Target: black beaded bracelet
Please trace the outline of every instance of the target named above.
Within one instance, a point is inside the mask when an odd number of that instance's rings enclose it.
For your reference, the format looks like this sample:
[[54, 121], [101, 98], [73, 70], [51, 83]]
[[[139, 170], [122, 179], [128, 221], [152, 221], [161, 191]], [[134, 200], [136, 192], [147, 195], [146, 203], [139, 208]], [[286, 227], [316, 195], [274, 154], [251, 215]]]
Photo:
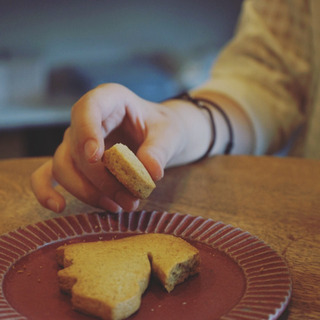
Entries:
[[184, 92], [173, 98], [174, 99], [180, 99], [188, 101], [192, 103], [197, 107], [205, 110], [208, 112], [210, 120], [212, 132], [212, 138], [208, 148], [205, 154], [199, 159], [196, 161], [200, 161], [209, 156], [215, 144], [216, 138], [216, 129], [213, 115], [210, 109], [207, 105], [208, 105], [216, 109], [222, 115], [226, 122], [228, 128], [229, 134], [229, 140], [224, 151], [224, 154], [230, 154], [233, 147], [233, 142], [234, 138], [232, 126], [229, 118], [223, 109], [219, 105], [212, 101], [208, 100], [204, 98], [192, 98], [188, 92]]

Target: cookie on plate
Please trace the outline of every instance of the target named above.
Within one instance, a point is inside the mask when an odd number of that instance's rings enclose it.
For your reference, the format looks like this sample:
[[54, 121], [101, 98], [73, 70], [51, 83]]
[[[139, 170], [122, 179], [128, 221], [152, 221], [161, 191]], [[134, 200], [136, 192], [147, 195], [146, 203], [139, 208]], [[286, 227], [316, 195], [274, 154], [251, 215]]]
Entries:
[[74, 243], [69, 245], [60, 246], [57, 250], [57, 262], [65, 268], [58, 271], [58, 280], [61, 290], [72, 295], [72, 305], [76, 310], [108, 320], [118, 320], [127, 318], [140, 308], [141, 298], [149, 283], [151, 272], [157, 277], [168, 292], [172, 291], [176, 285], [184, 281], [190, 276], [199, 272], [200, 261], [199, 250], [181, 238], [165, 234], [142, 234], [117, 240]]

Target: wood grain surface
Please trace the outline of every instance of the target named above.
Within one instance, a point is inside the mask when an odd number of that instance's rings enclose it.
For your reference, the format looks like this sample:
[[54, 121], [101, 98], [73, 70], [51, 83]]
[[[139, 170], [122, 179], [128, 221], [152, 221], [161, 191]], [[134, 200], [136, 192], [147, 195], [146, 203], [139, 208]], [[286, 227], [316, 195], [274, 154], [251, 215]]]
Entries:
[[[141, 203], [140, 209], [176, 212], [201, 216], [233, 225], [249, 232], [268, 244], [287, 260], [293, 281], [293, 292], [290, 304], [280, 319], [309, 319], [320, 320], [320, 161], [292, 158], [236, 156], [218, 156], [199, 163], [166, 170], [165, 175], [149, 198]], [[1, 215], [0, 234], [5, 233], [23, 226], [55, 217], [55, 214], [41, 207], [34, 197], [30, 188], [30, 175], [46, 158], [24, 158], [0, 161], [0, 205]], [[82, 203], [61, 189], [67, 198], [68, 206], [63, 215], [94, 211], [96, 209]]]

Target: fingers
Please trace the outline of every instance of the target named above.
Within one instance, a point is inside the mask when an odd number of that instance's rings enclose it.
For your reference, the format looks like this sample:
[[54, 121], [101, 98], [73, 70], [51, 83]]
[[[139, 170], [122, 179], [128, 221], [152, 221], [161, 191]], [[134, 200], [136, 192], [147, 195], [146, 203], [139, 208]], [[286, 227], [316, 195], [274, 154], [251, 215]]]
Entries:
[[104, 145], [103, 136], [101, 130], [101, 123], [102, 121], [100, 112], [94, 110], [94, 108], [90, 108], [87, 100], [85, 96], [77, 102], [72, 109], [72, 124], [69, 130], [72, 137], [73, 143], [71, 146], [73, 153], [81, 155], [86, 161], [93, 163], [97, 162], [101, 158], [104, 149]]
[[73, 164], [64, 153], [65, 144], [62, 144], [57, 150], [54, 159], [47, 162], [37, 169], [31, 176], [31, 187], [37, 199], [43, 207], [55, 212], [59, 213], [63, 211], [66, 205], [65, 199], [54, 187], [57, 181], [67, 190], [76, 197], [86, 203], [95, 207], [104, 209], [113, 212], [119, 212], [123, 209], [127, 211], [131, 211], [136, 210], [139, 204], [139, 200], [137, 199], [126, 190], [112, 177], [102, 168], [104, 174], [108, 176], [100, 181], [105, 181], [101, 186], [105, 193], [98, 189], [76, 169]]
[[70, 193], [87, 204], [114, 212], [118, 212], [123, 209], [127, 211], [136, 210], [140, 201], [128, 192], [104, 167], [101, 161], [104, 150], [105, 138], [109, 137], [106, 145], [113, 142], [113, 134], [118, 139], [122, 135], [135, 147], [139, 146], [137, 155], [149, 172], [152, 178], [157, 181], [162, 178], [164, 169], [168, 163], [183, 147], [185, 140], [185, 135], [175, 113], [169, 108], [146, 101], [128, 92], [129, 90], [117, 85], [105, 85], [90, 92], [78, 101], [72, 109], [72, 120], [71, 127], [66, 131], [63, 141], [57, 150], [52, 160], [37, 170], [32, 177], [32, 184], [34, 192], [40, 203], [45, 207], [56, 212], [61, 212], [65, 207], [65, 199], [53, 186], [55, 180]]
[[[45, 207], [60, 213], [66, 205], [63, 196], [53, 187], [54, 179], [69, 192], [82, 201], [93, 206], [116, 212], [123, 209], [128, 211], [135, 210], [139, 204], [139, 200], [129, 193], [111, 174], [106, 171], [100, 160], [104, 151], [104, 138], [124, 121], [126, 114], [125, 92], [129, 91], [121, 86], [112, 84], [99, 87], [87, 94], [76, 103], [72, 110], [72, 120], [71, 127], [66, 130], [63, 141], [57, 150], [52, 160], [34, 173], [32, 179], [33, 190], [40, 203]], [[131, 119], [138, 119], [137, 115], [133, 111]]]
[[54, 180], [52, 174], [52, 160], [45, 163], [34, 172], [31, 177], [31, 186], [34, 193], [36, 197], [42, 206], [48, 209], [57, 213], [62, 212], [66, 204], [63, 196], [53, 188]]
[[66, 135], [63, 143], [57, 148], [53, 161], [52, 174], [57, 181], [69, 192], [76, 197], [87, 204], [114, 212], [118, 212], [122, 210], [131, 211], [136, 209], [140, 202], [124, 188], [110, 173], [106, 171], [103, 165], [100, 161], [96, 163], [87, 164], [85, 175], [76, 165], [68, 151], [68, 141], [69, 143], [68, 135]]
[[161, 158], [161, 154], [157, 154], [156, 150], [154, 151], [153, 151], [151, 146], [145, 143], [138, 149], [137, 156], [146, 168], [153, 180], [156, 181], [160, 180], [163, 177], [164, 173], [164, 166], [162, 163]]
[[149, 120], [147, 131], [148, 133], [145, 139], [138, 149], [137, 154], [138, 157], [147, 169], [154, 180], [157, 181], [163, 177], [164, 171], [168, 163], [173, 157], [177, 153], [184, 147], [184, 141], [182, 131], [183, 131], [180, 127], [179, 123], [176, 119], [175, 115], [167, 108], [160, 106], [161, 112], [158, 111], [157, 115], [153, 120]]
[[109, 84], [100, 86], [84, 95], [73, 107], [71, 117], [72, 122], [70, 135], [71, 134], [73, 153], [91, 163], [98, 162], [102, 157], [104, 149], [104, 137], [106, 136], [122, 122], [126, 112], [125, 108], [124, 99], [126, 90], [122, 86], [114, 84]]

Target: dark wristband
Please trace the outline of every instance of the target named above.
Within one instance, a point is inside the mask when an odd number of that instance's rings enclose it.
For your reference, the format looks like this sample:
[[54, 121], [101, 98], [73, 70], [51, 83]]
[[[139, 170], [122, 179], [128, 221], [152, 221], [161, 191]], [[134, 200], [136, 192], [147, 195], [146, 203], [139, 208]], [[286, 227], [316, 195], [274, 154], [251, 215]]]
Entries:
[[216, 128], [214, 118], [209, 106], [210, 106], [217, 110], [222, 116], [226, 122], [228, 128], [229, 134], [229, 140], [224, 150], [224, 154], [230, 154], [233, 147], [234, 136], [232, 126], [229, 118], [223, 109], [219, 105], [212, 101], [208, 100], [204, 98], [193, 98], [188, 92], [184, 92], [173, 98], [174, 99], [180, 99], [185, 100], [190, 102], [197, 107], [205, 110], [208, 112], [211, 126], [212, 136], [211, 141], [205, 154], [199, 159], [196, 161], [200, 161], [209, 156], [215, 144], [216, 138]]

